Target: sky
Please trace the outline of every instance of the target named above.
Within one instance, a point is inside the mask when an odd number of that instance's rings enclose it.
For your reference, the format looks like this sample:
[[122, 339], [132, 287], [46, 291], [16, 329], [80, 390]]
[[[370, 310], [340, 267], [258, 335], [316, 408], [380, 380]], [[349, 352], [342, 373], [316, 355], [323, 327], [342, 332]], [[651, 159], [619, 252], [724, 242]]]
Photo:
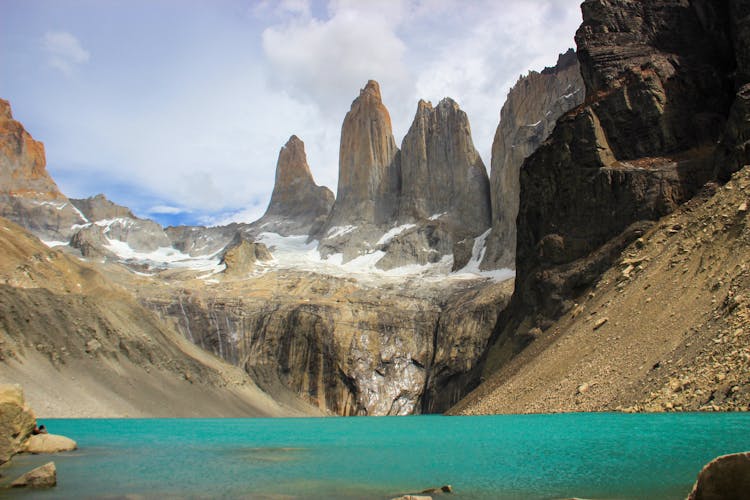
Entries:
[[255, 220], [265, 212], [272, 191], [279, 150], [293, 133], [303, 139], [315, 181], [336, 191], [341, 123], [351, 104], [369, 79], [377, 80], [392, 118], [395, 140], [400, 144], [413, 119], [419, 98], [437, 103], [444, 97], [454, 98], [470, 118], [474, 143], [489, 170], [491, 144], [505, 97], [520, 75], [555, 64], [558, 54], [574, 46], [573, 36], [581, 20], [579, 0], [279, 0], [0, 0], [0, 97], [10, 101], [14, 115], [36, 139], [45, 143], [48, 170], [66, 196], [78, 198], [101, 194], [163, 224], [212, 224]]

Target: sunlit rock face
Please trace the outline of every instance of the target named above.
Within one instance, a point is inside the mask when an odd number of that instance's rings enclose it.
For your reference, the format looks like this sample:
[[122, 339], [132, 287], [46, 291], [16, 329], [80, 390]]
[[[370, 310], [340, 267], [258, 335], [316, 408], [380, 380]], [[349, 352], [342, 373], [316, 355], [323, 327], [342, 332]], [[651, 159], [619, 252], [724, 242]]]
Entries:
[[371, 79], [353, 102], [343, 122], [339, 158], [339, 175], [337, 197], [327, 228], [364, 223], [379, 225], [387, 224], [392, 221], [398, 207], [398, 195], [400, 187], [400, 180], [398, 150], [393, 134], [390, 116], [382, 101], [379, 84]]
[[46, 170], [46, 162], [44, 146], [41, 142], [34, 140], [21, 124], [13, 118], [10, 105], [6, 100], [0, 99], [0, 215], [9, 219], [29, 229], [36, 235], [45, 240], [67, 241], [73, 233], [71, 227], [75, 224], [85, 222], [83, 218], [60, 191]]

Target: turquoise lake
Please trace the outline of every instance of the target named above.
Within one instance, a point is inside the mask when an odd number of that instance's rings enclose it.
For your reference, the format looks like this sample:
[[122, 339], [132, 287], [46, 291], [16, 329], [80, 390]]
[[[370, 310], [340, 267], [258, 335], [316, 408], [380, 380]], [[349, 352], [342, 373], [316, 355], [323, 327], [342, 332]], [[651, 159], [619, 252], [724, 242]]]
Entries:
[[33, 466], [54, 459], [58, 472], [58, 487], [38, 492], [5, 491], [9, 498], [121, 498], [129, 494], [139, 498], [360, 498], [383, 499], [451, 483], [455, 494], [442, 498], [471, 499], [546, 499], [567, 497], [676, 499], [686, 497], [702, 465], [720, 454], [750, 450], [750, 414], [563, 414], [553, 415], [462, 417], [427, 416], [374, 418], [266, 419], [53, 419], [41, 420], [51, 431], [76, 439], [81, 450], [52, 457], [17, 455], [11, 467], [0, 468], [1, 481], [8, 481]]

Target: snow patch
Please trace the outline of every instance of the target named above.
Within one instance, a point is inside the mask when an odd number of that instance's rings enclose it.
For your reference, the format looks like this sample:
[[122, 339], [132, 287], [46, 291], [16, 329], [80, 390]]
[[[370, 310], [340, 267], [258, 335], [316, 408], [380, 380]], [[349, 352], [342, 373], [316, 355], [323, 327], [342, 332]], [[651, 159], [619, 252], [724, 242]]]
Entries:
[[515, 271], [507, 268], [486, 271], [480, 270], [479, 266], [483, 259], [486, 251], [486, 241], [492, 229], [489, 229], [481, 235], [475, 238], [472, 249], [472, 256], [468, 263], [461, 269], [450, 274], [456, 277], [465, 277], [469, 278], [484, 277], [493, 279], [495, 281], [503, 281], [515, 277]]
[[207, 271], [214, 274], [225, 269], [225, 265], [221, 264], [217, 256], [207, 256], [193, 257], [171, 247], [161, 247], [151, 252], [140, 252], [135, 250], [125, 242], [118, 240], [107, 239], [107, 244], [103, 247], [113, 253], [119, 258], [125, 261], [141, 264], [154, 268], [158, 268], [189, 269], [199, 271]]
[[435, 214], [431, 215], [428, 219], [429, 220], [436, 220], [447, 214], [447, 212], [442, 212], [444, 213]]
[[417, 226], [415, 224], [405, 224], [400, 226], [392, 228], [381, 237], [375, 245], [384, 245], [388, 243], [395, 237], [407, 230]]
[[353, 231], [358, 227], [356, 226], [349, 225], [345, 226], [335, 226], [330, 228], [326, 234], [326, 237], [332, 239], [340, 237]]
[[53, 240], [49, 241], [41, 240], [45, 245], [51, 248], [53, 247], [60, 246], [67, 246], [69, 243], [65, 241], [55, 241]]

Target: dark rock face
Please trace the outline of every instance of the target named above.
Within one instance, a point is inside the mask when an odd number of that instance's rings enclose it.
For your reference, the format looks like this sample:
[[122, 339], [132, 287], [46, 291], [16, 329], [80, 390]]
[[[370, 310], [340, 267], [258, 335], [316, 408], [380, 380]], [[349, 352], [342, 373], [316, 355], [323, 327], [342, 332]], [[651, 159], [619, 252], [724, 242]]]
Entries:
[[402, 143], [401, 156], [401, 193], [398, 217], [399, 221], [424, 220], [436, 215], [451, 226], [456, 239], [476, 236], [486, 231], [490, 224], [489, 183], [485, 167], [473, 144], [468, 118], [455, 101], [446, 97], [434, 108], [430, 103], [420, 100], [414, 120]]
[[487, 239], [485, 256], [481, 265], [482, 269], [515, 268], [516, 232], [516, 221], [519, 203], [519, 179], [521, 165], [550, 135], [559, 117], [583, 102], [585, 91], [576, 54], [572, 49], [559, 57], [556, 66], [544, 69], [541, 73], [532, 71], [526, 76], [522, 76], [510, 91], [501, 111], [501, 117], [493, 142], [491, 175], [492, 197], [492, 230]]
[[126, 207], [118, 205], [106, 198], [104, 194], [100, 194], [84, 199], [70, 199], [71, 203], [75, 206], [91, 221], [95, 221], [118, 218], [129, 218], [134, 219], [137, 217]]
[[715, 500], [747, 498], [748, 492], [750, 492], [750, 453], [745, 452], [721, 456], [713, 460], [702, 469], [692, 491], [687, 500]]
[[582, 6], [584, 21], [576, 35], [581, 70], [586, 86], [586, 103], [562, 117], [549, 140], [522, 165], [520, 180], [520, 204], [518, 222], [516, 298], [513, 307], [535, 312], [539, 318], [558, 316], [571, 305], [568, 299], [590, 284], [596, 273], [580, 280], [568, 277], [563, 283], [575, 283], [575, 288], [549, 289], [559, 273], [579, 259], [584, 259], [636, 221], [657, 219], [693, 195], [712, 175], [713, 151], [717, 136], [727, 118], [732, 89], [726, 87], [734, 64], [726, 30], [714, 29], [728, 24], [725, 10], [709, 2], [652, 2], [588, 0]]
[[336, 199], [326, 228], [351, 224], [368, 223], [379, 225], [390, 223], [398, 206], [398, 195], [400, 187], [400, 170], [397, 147], [392, 132], [390, 116], [382, 101], [379, 84], [371, 79], [354, 102], [344, 120], [342, 127], [339, 161], [339, 177]]
[[283, 235], [300, 234], [309, 234], [317, 231], [326, 220], [334, 203], [334, 195], [327, 187], [316, 185], [307, 162], [304, 144], [298, 137], [293, 135], [281, 150], [278, 158], [274, 188], [268, 208], [263, 217], [252, 225], [260, 231], [276, 232]]

